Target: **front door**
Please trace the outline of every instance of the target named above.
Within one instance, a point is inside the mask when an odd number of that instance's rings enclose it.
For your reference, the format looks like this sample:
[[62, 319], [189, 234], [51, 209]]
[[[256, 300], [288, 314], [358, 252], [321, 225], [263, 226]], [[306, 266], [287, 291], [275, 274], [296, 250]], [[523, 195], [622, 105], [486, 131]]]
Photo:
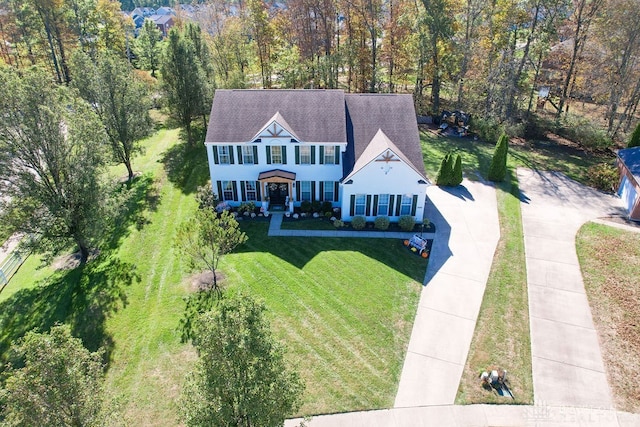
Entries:
[[288, 183], [268, 183], [268, 189], [270, 201], [270, 205], [285, 205], [286, 198], [288, 195]]

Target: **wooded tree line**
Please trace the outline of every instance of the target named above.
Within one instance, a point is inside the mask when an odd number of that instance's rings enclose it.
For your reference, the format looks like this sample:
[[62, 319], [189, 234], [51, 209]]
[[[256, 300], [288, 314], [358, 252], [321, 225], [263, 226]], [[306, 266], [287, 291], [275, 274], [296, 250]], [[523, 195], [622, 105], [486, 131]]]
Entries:
[[213, 65], [219, 87], [245, 87], [254, 84], [247, 74], [247, 64], [258, 62], [262, 87], [344, 88], [354, 92], [413, 92], [419, 112], [437, 114], [444, 108], [462, 109], [484, 117], [515, 121], [536, 108], [539, 87], [549, 87], [551, 104], [557, 117], [571, 110], [572, 101], [594, 101], [606, 107], [603, 123], [611, 137], [628, 131], [634, 119], [640, 95], [640, 3], [632, 0], [419, 0], [295, 0], [274, 4], [253, 0], [231, 4], [222, 0], [211, 0], [198, 15], [199, 23], [211, 39]]
[[[203, 30], [200, 37], [208, 49], [199, 66], [207, 75], [208, 99], [214, 88], [278, 87], [295, 88], [342, 88], [352, 92], [413, 92], [419, 113], [439, 114], [442, 108], [467, 110], [476, 116], [517, 122], [536, 108], [539, 87], [550, 87], [549, 105], [558, 117], [567, 112], [576, 101], [596, 102], [605, 107], [601, 122], [610, 136], [619, 136], [633, 125], [640, 95], [640, 3], [634, 0], [367, 0], [289, 0], [281, 2], [257, 0], [211, 0], [199, 3], [194, 19]], [[14, 65], [44, 64], [60, 82], [70, 82], [68, 59], [71, 51], [80, 48], [88, 54], [107, 48], [124, 55], [137, 47], [138, 65], [154, 72], [160, 68], [159, 55], [148, 57], [133, 36], [131, 24], [118, 12], [120, 3], [110, 0], [3, 0], [0, 18], [1, 56], [4, 62]], [[177, 16], [178, 26], [187, 18]]]

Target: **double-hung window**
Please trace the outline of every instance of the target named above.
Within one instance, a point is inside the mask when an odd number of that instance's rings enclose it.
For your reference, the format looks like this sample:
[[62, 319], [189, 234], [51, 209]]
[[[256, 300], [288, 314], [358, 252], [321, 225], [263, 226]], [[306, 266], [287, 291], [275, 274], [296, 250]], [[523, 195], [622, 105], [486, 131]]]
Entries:
[[301, 188], [300, 189], [301, 201], [311, 201], [311, 181], [301, 181], [300, 184]]
[[307, 146], [303, 145], [299, 147], [299, 150], [300, 164], [311, 164], [311, 146]]
[[323, 200], [326, 201], [330, 201], [328, 202], [334, 201], [334, 189], [335, 191], [334, 181], [324, 181], [323, 186]]
[[282, 150], [282, 146], [277, 145], [279, 146], [272, 146], [270, 147], [271, 153], [271, 163], [274, 164], [281, 164], [283, 163]]
[[223, 197], [224, 201], [233, 201], [234, 199], [234, 195], [233, 182], [231, 181], [222, 181]]
[[354, 211], [355, 215], [365, 215], [366, 199], [366, 195], [362, 194], [360, 194], [355, 196], [355, 207]]
[[219, 163], [222, 164], [230, 164], [230, 153], [229, 146], [225, 145], [223, 146], [217, 146]]
[[413, 200], [412, 196], [404, 195], [402, 197], [401, 204], [400, 215], [410, 215], [411, 213], [412, 201]]
[[324, 149], [324, 164], [335, 164], [335, 146], [325, 146]]
[[249, 201], [257, 201], [256, 181], [245, 181], [245, 186], [246, 200]]
[[243, 162], [245, 164], [255, 164], [256, 162], [254, 158], [254, 155], [253, 146], [242, 146], [242, 150]]
[[390, 198], [389, 194], [380, 194], [378, 197], [377, 214], [381, 216], [385, 216], [388, 215], [389, 209], [389, 202]]

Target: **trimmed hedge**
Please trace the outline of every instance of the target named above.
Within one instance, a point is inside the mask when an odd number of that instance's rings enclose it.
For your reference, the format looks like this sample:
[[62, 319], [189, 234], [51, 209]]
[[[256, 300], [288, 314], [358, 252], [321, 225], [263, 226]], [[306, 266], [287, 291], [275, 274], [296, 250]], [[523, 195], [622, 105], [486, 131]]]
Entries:
[[389, 217], [385, 216], [379, 216], [375, 218], [374, 225], [375, 229], [384, 231], [388, 229], [390, 224], [390, 220]]
[[415, 221], [414, 217], [406, 215], [405, 216], [401, 216], [398, 221], [398, 226], [404, 231], [412, 231], [415, 225]]
[[353, 229], [357, 230], [361, 230], [365, 228], [366, 224], [366, 218], [362, 216], [354, 216], [351, 221], [351, 225]]

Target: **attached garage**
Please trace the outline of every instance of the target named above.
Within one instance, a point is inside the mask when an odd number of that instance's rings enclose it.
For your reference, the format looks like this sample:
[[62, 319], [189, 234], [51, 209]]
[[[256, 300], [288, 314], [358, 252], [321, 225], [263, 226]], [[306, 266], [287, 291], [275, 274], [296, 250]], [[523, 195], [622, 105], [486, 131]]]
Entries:
[[620, 174], [620, 180], [618, 190], [618, 194], [622, 200], [631, 220], [640, 221], [640, 147], [634, 147], [618, 151], [617, 163]]

